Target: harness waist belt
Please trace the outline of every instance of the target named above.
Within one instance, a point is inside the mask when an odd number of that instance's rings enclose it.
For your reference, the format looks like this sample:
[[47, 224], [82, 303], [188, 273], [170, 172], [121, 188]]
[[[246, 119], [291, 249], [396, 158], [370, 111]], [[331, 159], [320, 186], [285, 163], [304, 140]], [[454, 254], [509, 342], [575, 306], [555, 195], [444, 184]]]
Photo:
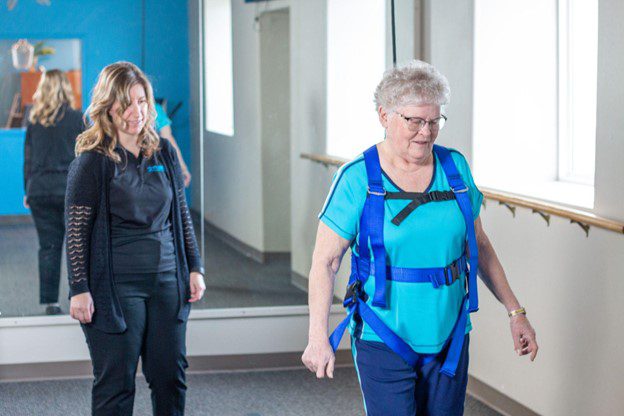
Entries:
[[[450, 285], [467, 272], [468, 268], [466, 256], [462, 255], [446, 267], [432, 268], [406, 268], [386, 266], [386, 279], [399, 282], [420, 283], [431, 283], [435, 289], [444, 285]], [[369, 276], [375, 276], [375, 271], [374, 262], [352, 255], [352, 272], [357, 273], [359, 280], [366, 281]]]

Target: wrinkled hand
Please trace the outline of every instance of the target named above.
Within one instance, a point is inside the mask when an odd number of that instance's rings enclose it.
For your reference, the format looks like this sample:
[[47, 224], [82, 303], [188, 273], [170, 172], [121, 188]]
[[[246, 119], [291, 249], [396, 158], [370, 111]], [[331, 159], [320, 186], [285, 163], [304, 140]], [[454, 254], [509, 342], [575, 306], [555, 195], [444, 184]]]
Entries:
[[514, 349], [519, 356], [523, 356], [531, 353], [530, 358], [533, 362], [539, 349], [536, 339], [536, 335], [535, 332], [527, 318], [523, 313], [512, 317], [510, 321], [510, 326], [514, 344]]
[[94, 306], [92, 297], [90, 292], [85, 292], [71, 297], [70, 306], [70, 316], [74, 319], [79, 320], [81, 323], [86, 324], [91, 322], [94, 312]]
[[190, 272], [190, 292], [191, 296], [188, 301], [192, 303], [200, 300], [203, 296], [206, 289], [206, 286], [204, 280], [203, 275], [197, 272]]
[[320, 341], [309, 341], [309, 342], [302, 356], [302, 361], [311, 372], [316, 373], [316, 378], [324, 378], [326, 374], [328, 378], [333, 378], [335, 359], [335, 355], [327, 339]]

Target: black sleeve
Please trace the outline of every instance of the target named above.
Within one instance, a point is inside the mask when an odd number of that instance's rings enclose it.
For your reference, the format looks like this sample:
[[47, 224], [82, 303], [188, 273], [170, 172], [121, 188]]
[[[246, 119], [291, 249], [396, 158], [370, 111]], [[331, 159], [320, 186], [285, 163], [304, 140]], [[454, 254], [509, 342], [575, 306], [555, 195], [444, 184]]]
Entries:
[[28, 183], [31, 175], [32, 157], [31, 129], [31, 125], [29, 122], [26, 132], [24, 147], [24, 163], [23, 167], [24, 169], [23, 173], [24, 181], [24, 194], [27, 195]]
[[181, 214], [184, 238], [184, 242], [185, 252], [190, 271], [205, 274], [205, 272], [199, 251], [189, 208], [187, 204], [183, 176], [177, 153], [171, 144], [166, 139], [161, 138], [163, 150], [167, 152], [173, 163], [173, 178]]
[[97, 175], [99, 171], [97, 163], [97, 155], [92, 153], [83, 153], [71, 162], [69, 169], [65, 201], [66, 245], [70, 296], [72, 296], [89, 291], [90, 244], [94, 221], [99, 200], [99, 181]]

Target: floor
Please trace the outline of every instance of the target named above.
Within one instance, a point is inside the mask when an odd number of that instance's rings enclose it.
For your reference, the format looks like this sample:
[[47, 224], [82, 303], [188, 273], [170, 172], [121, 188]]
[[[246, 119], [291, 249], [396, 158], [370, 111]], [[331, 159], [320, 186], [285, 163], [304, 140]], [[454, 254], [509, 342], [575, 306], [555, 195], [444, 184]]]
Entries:
[[[302, 370], [263, 371], [189, 375], [186, 411], [186, 416], [310, 416], [343, 415], [348, 416], [364, 414], [357, 377], [353, 368], [338, 368], [333, 380], [318, 380], [309, 372]], [[91, 381], [86, 379], [72, 380], [14, 383], [0, 383], [0, 415], [7, 416], [45, 415], [50, 416], [83, 416], [89, 414]], [[137, 390], [134, 415], [138, 416], [151, 415], [148, 389], [143, 378], [139, 377], [137, 381]], [[468, 395], [464, 416], [502, 416]]]
[[[364, 414], [356, 373], [352, 368], [339, 368], [335, 380], [316, 380], [313, 375], [304, 370], [239, 372], [211, 374], [191, 374], [188, 378], [187, 415], [252, 416], [287, 415], [325, 415], [329, 414], [358, 415]], [[206, 266], [207, 293], [205, 297], [195, 308], [215, 308], [296, 305], [306, 305], [307, 294], [290, 283], [290, 262], [287, 258], [274, 260], [261, 264], [240, 254], [214, 237], [207, 236], [205, 241], [209, 255]], [[0, 225], [0, 310], [2, 317], [40, 315], [44, 309], [38, 304], [37, 259], [36, 236], [33, 224]], [[0, 383], [0, 416], [57, 415], [68, 416], [89, 414], [91, 380], [85, 379], [14, 383]], [[149, 391], [143, 378], [137, 378], [137, 394], [135, 404], [135, 415], [150, 415]], [[467, 396], [465, 416], [500, 416], [497, 412]], [[66, 272], [63, 264], [61, 287], [61, 305], [64, 311], [68, 311]]]

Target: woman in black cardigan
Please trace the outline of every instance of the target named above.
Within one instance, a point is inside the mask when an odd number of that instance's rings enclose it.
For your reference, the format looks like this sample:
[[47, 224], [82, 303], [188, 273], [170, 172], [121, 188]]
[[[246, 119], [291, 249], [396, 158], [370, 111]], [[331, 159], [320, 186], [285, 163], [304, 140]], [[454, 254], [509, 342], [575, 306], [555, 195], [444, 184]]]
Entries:
[[143, 372], [151, 390], [154, 415], [183, 415], [185, 396], [185, 333], [190, 304], [202, 298], [205, 288], [202, 265], [184, 192], [183, 176], [176, 153], [168, 142], [159, 138], [153, 128], [155, 112], [151, 85], [142, 72], [132, 63], [118, 62], [103, 69], [94, 88], [89, 114], [92, 124], [77, 140], [77, 157], [70, 167], [66, 197], [67, 247], [71, 301], [70, 315], [82, 323], [93, 365], [94, 379], [92, 395], [92, 415], [132, 415], [137, 364], [141, 356]]
[[64, 202], [68, 168], [74, 157], [74, 149], [77, 137], [84, 129], [81, 112], [73, 109], [74, 99], [70, 84], [66, 75], [60, 70], [50, 70], [43, 73], [33, 98], [34, 105], [29, 115], [24, 148], [24, 206], [31, 210], [37, 232], [39, 243], [38, 259], [40, 303], [46, 305], [46, 314], [53, 315], [62, 313], [58, 302], [63, 240], [65, 235], [64, 218]]

